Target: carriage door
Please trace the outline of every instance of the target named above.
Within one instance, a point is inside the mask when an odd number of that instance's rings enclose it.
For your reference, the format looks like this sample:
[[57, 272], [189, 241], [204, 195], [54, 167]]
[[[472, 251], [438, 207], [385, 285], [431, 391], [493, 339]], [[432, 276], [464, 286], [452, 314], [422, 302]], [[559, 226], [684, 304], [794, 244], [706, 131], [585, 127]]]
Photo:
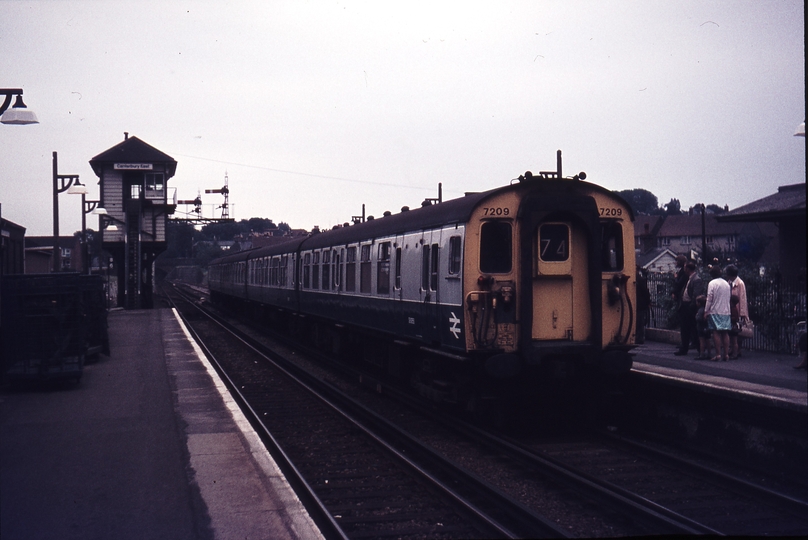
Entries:
[[573, 222], [557, 221], [548, 221], [539, 224], [534, 235], [534, 267], [533, 280], [532, 339], [537, 340], [584, 340], [588, 338], [591, 326], [589, 300], [588, 262], [588, 252], [585, 235], [580, 225]]
[[440, 249], [441, 230], [425, 231], [421, 248], [421, 277], [420, 296], [422, 309], [423, 333], [424, 339], [433, 342], [440, 342], [439, 323], [439, 311], [440, 293], [439, 289]]

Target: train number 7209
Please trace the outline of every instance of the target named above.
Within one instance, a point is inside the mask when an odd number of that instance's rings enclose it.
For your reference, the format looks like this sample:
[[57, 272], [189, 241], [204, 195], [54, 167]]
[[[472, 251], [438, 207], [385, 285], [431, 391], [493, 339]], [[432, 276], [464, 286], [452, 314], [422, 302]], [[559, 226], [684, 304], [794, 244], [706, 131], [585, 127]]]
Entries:
[[600, 216], [605, 217], [621, 217], [623, 212], [622, 208], [616, 208], [600, 207]]
[[484, 207], [484, 216], [509, 216], [510, 213], [510, 209], [506, 207]]

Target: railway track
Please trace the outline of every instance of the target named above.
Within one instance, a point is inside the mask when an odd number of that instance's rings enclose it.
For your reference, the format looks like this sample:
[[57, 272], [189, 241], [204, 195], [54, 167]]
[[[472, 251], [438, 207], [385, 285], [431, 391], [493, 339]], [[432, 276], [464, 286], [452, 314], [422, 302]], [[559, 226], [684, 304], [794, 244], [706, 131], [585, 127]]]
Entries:
[[348, 398], [325, 382], [296, 369], [248, 340], [234, 335], [223, 321], [215, 321], [187, 300], [171, 295], [180, 313], [193, 330], [196, 340], [204, 334], [203, 347], [209, 357], [227, 377], [229, 384], [254, 424], [258, 424], [275, 447], [273, 454], [282, 453], [288, 462], [283, 468], [297, 475], [296, 489], [305, 489], [304, 500], [327, 536], [352, 538], [393, 537], [469, 538], [474, 537], [562, 537], [566, 534], [552, 523], [472, 477], [463, 478], [461, 471], [376, 414]]
[[[492, 511], [491, 521], [508, 524], [493, 532], [479, 532], [470, 536], [617, 536], [647, 534], [804, 534], [808, 529], [808, 505], [798, 497], [789, 496], [720, 474], [667, 455], [590, 434], [553, 441], [527, 438], [512, 440], [434, 412], [420, 402], [403, 409], [398, 402], [366, 391], [357, 395], [372, 416], [387, 417], [388, 426], [376, 428], [380, 431], [403, 432], [414, 440], [404, 453], [413, 462], [429, 462], [418, 452], [436, 454], [449, 464], [421, 466], [437, 479], [455, 487], [461, 478], [471, 476], [488, 491], [535, 516], [539, 524], [526, 524], [506, 510]], [[363, 516], [347, 513], [351, 504], [344, 501], [328, 510], [352, 526], [359, 526]], [[350, 485], [367, 477], [371, 469], [360, 465], [353, 469], [346, 468], [337, 482]], [[264, 397], [276, 417], [292, 414], [288, 402]], [[335, 447], [327, 441], [344, 440], [345, 432], [324, 435], [326, 456]], [[447, 537], [468, 536], [439, 520]], [[478, 496], [466, 486], [462, 497], [472, 507]], [[442, 509], [431, 515], [440, 520], [446, 510]], [[491, 508], [491, 502], [480, 502], [477, 506]], [[400, 440], [393, 443], [396, 448], [405, 448]], [[539, 526], [549, 526], [544, 532], [537, 532]], [[423, 534], [433, 536], [439, 532], [432, 530]], [[275, 430], [290, 429], [276, 425]]]

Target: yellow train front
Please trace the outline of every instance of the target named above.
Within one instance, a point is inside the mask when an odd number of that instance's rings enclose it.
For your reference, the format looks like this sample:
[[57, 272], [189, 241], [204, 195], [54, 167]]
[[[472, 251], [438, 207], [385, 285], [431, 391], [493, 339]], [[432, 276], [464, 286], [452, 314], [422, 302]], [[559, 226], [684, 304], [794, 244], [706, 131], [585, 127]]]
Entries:
[[565, 180], [561, 176], [559, 155], [559, 170], [551, 173], [525, 174], [512, 186], [498, 190], [473, 210], [466, 228], [464, 287], [465, 332], [466, 348], [470, 355], [482, 355], [486, 375], [494, 379], [553, 382], [579, 380], [607, 373], [626, 373], [631, 367], [630, 350], [634, 344], [635, 269], [632, 209], [620, 197], [596, 185], [583, 181], [584, 173]]

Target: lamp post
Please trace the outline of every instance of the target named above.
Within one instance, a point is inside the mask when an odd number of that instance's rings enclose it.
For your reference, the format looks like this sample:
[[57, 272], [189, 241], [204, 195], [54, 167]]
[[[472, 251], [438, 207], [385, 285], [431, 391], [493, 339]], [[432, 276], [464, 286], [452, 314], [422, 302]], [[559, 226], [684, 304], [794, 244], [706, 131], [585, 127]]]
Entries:
[[[0, 88], [0, 96], [6, 96], [0, 106], [0, 120], [3, 124], [20, 125], [26, 125], [39, 123], [35, 113], [27, 108], [22, 99], [23, 90], [18, 88]], [[17, 96], [14, 104], [10, 109], [11, 99], [13, 96]]]
[[706, 208], [703, 202], [696, 205], [696, 208], [700, 208], [701, 212], [701, 231], [702, 253], [702, 260], [703, 266], [706, 266], [708, 258], [707, 257], [706, 228]]
[[[53, 182], [53, 273], [61, 271], [61, 253], [59, 245], [59, 219], [58, 194], [70, 189], [75, 183], [86, 191], [86, 187], [80, 185], [78, 175], [62, 175], [58, 174], [58, 160], [57, 153], [54, 150], [52, 160]], [[81, 193], [81, 190], [72, 189], [69, 193]]]

